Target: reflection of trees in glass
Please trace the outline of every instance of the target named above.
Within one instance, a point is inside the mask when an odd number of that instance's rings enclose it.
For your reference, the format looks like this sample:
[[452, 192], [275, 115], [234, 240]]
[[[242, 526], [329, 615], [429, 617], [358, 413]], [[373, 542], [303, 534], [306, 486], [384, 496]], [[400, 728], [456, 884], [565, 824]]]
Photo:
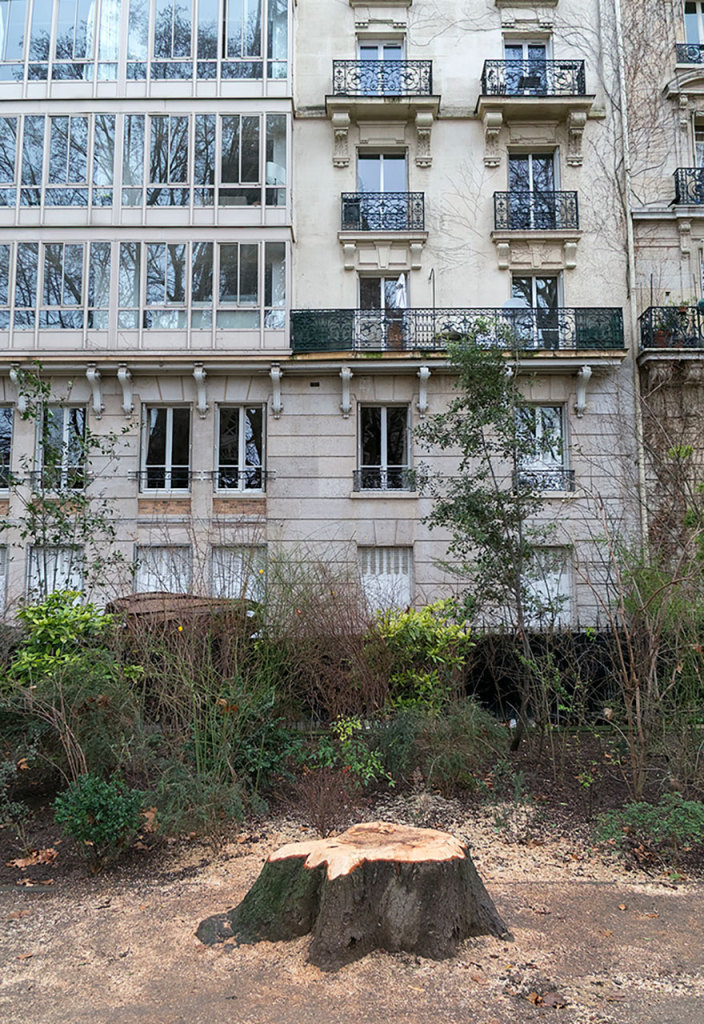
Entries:
[[191, 55], [192, 14], [190, 0], [156, 0], [154, 38], [154, 59], [187, 58]]
[[44, 116], [24, 116], [22, 154], [21, 177], [22, 185], [38, 187], [22, 189], [22, 205], [38, 205], [40, 201], [40, 188], [42, 180], [44, 129]]
[[88, 295], [88, 326], [95, 329], [108, 329], [108, 314], [110, 303], [110, 281], [111, 247], [110, 242], [95, 242], [90, 244]]
[[15, 326], [22, 327], [30, 327], [34, 325], [37, 293], [38, 259], [39, 248], [38, 243], [18, 243], [15, 276]]
[[150, 133], [150, 166], [149, 179], [150, 187], [147, 198], [148, 205], [185, 205], [188, 201], [189, 189], [153, 188], [154, 185], [171, 186], [175, 184], [188, 182], [188, 156], [189, 118], [185, 116], [156, 115], [151, 118]]
[[[14, 117], [1, 117], [0, 122], [0, 185], [14, 185], [15, 181], [17, 154], [17, 135], [18, 119]], [[0, 205], [15, 205], [15, 188], [8, 189], [0, 188]]]

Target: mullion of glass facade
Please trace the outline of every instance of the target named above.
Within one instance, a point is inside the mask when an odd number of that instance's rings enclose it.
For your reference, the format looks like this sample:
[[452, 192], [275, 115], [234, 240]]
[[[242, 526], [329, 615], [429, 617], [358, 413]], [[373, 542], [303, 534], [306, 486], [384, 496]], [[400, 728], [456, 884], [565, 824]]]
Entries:
[[281, 79], [287, 76], [288, 27], [288, 0], [52, 0], [0, 0], [0, 81], [43, 80], [116, 80], [123, 75], [132, 80], [184, 80], [233, 79]]

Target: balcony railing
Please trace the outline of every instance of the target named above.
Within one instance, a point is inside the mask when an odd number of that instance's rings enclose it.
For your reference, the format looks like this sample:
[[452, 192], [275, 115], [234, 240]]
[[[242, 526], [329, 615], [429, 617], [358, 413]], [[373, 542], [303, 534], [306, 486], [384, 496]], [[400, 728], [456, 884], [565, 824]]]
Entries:
[[399, 61], [393, 60], [382, 61], [336, 60], [333, 64], [333, 94], [337, 96], [383, 97], [390, 96], [430, 96], [432, 92], [432, 61], [428, 60]]
[[694, 168], [677, 168], [674, 173], [675, 185], [675, 204], [704, 204], [704, 168], [692, 167]]
[[485, 61], [481, 80], [483, 96], [582, 96], [586, 95], [584, 60], [548, 61], [547, 60], [493, 60]]
[[704, 313], [697, 306], [685, 306], [649, 307], [640, 315], [640, 338], [641, 348], [704, 348]]
[[385, 309], [345, 309], [299, 310], [291, 312], [291, 346], [294, 353], [352, 351], [445, 351], [448, 345], [472, 338], [475, 345], [495, 345], [505, 349], [578, 351], [621, 350], [624, 346], [622, 309], [607, 308], [561, 308]]
[[342, 230], [375, 231], [424, 230], [424, 193], [387, 192], [389, 193], [342, 193]]
[[353, 472], [353, 491], [359, 491], [372, 490], [376, 491], [401, 490], [410, 491], [414, 489], [411, 471], [407, 466], [365, 466]]
[[704, 45], [697, 43], [678, 43], [676, 46], [676, 59], [677, 63], [684, 63], [699, 64], [704, 63]]
[[494, 192], [494, 225], [496, 230], [546, 230], [575, 229], [579, 228], [577, 193], [573, 191], [510, 191], [512, 192]]
[[542, 468], [544, 469], [530, 468], [519, 470], [515, 475], [515, 480], [519, 486], [536, 491], [550, 491], [573, 492], [575, 488], [575, 475], [574, 470], [570, 470], [563, 467]]

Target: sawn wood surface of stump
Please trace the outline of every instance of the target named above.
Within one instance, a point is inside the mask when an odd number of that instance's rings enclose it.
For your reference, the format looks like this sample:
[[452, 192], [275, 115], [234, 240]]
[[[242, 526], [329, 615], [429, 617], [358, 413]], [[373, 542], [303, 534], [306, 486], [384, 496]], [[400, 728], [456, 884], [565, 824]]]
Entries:
[[460, 940], [483, 933], [508, 938], [508, 933], [463, 844], [447, 833], [380, 822], [358, 824], [335, 838], [288, 844], [270, 855], [255, 883], [237, 908], [202, 922], [195, 934], [208, 945], [233, 936], [238, 942], [279, 941], [312, 932], [309, 960], [322, 968], [334, 968], [358, 958], [375, 949], [402, 950], [437, 959], [453, 955]]

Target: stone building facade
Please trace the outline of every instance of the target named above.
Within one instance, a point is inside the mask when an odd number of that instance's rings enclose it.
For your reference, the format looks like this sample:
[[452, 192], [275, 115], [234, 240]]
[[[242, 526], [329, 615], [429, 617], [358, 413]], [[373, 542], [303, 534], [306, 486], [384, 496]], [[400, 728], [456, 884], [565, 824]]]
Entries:
[[[628, 212], [623, 203], [624, 126], [617, 7], [594, 0], [503, 0], [473, 4], [450, 0], [297, 0], [0, 0], [0, 424], [5, 491], [0, 504], [9, 524], [1, 557], [6, 614], [45, 582], [85, 584], [95, 551], [54, 543], [21, 543], [22, 512], [49, 463], [37, 439], [48, 414], [60, 480], [71, 479], [71, 436], [113, 434], [114, 451], [73, 484], [108, 501], [124, 566], [98, 581], [96, 598], [134, 588], [255, 596], [272, 549], [357, 567], [371, 602], [420, 603], [451, 592], [455, 583], [442, 565], [448, 538], [424, 526], [430, 499], [415, 489], [414, 467], [452, 472], [452, 459], [419, 450], [413, 427], [445, 406], [454, 390], [445, 346], [482, 322], [508, 324], [520, 350], [516, 369], [531, 407], [536, 434], [549, 429], [559, 441], [529, 469], [540, 478], [554, 538], [545, 551], [545, 585], [562, 594], [565, 619], [587, 623], [598, 617], [598, 597], [587, 581], [597, 555], [598, 511], [637, 523], [638, 449], [635, 362], [639, 339], [632, 302]], [[21, 374], [38, 360], [51, 389], [41, 412], [27, 416]], [[656, 206], [667, 237], [695, 239], [696, 217]]]

